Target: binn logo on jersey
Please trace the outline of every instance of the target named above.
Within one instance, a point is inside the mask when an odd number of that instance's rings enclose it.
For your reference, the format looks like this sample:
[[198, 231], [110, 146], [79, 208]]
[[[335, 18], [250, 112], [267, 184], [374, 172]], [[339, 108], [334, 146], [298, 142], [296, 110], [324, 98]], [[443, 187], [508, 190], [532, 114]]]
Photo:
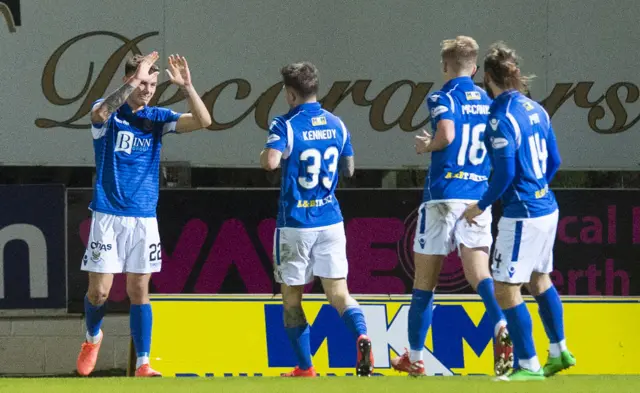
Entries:
[[134, 151], [141, 151], [143, 152], [149, 150], [151, 146], [152, 139], [146, 139], [136, 138], [132, 132], [126, 131], [118, 131], [115, 147], [115, 152], [124, 152], [130, 155]]

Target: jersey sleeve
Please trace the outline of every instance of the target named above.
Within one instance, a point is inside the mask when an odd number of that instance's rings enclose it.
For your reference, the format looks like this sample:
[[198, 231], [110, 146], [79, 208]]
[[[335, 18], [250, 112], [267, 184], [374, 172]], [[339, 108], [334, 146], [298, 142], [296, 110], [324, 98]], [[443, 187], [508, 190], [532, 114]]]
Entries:
[[265, 148], [275, 149], [283, 153], [286, 148], [288, 142], [287, 139], [287, 130], [285, 122], [281, 118], [277, 117], [272, 122], [269, 128], [269, 132]]
[[341, 156], [349, 157], [354, 156], [354, 152], [353, 147], [351, 141], [351, 136], [349, 131], [342, 120], [340, 120], [340, 124], [342, 128], [344, 134], [343, 135], [344, 141]]
[[180, 117], [183, 113], [176, 112], [170, 109], [166, 108], [157, 108], [156, 118], [156, 122], [163, 124], [162, 135], [176, 132], [176, 128], [177, 122]]
[[549, 129], [547, 137], [547, 152], [548, 150], [547, 164], [546, 179], [548, 184], [550, 184], [554, 177], [561, 164], [561, 159], [560, 154], [554, 132], [553, 128], [549, 123]]
[[437, 123], [441, 120], [454, 120], [455, 112], [455, 107], [453, 101], [449, 96], [444, 93], [440, 92], [436, 92], [427, 97], [427, 104], [431, 118], [435, 134], [437, 127]]
[[[91, 120], [91, 131], [93, 139], [99, 139], [105, 135], [106, 130], [104, 126], [104, 123], [95, 123]], [[102, 98], [97, 100], [91, 106], [92, 110], [99, 104], [105, 100]]]
[[516, 131], [508, 118], [490, 116], [488, 120], [488, 124], [486, 128], [489, 135], [485, 134], [485, 139], [490, 145], [489, 151], [490, 150], [493, 158], [514, 157], [517, 149], [517, 140]]
[[[92, 103], [91, 107], [91, 111], [99, 104], [105, 100], [102, 98], [101, 98]], [[91, 123], [92, 127], [99, 128], [101, 128], [103, 124], [104, 123], [95, 123], [92, 121]]]

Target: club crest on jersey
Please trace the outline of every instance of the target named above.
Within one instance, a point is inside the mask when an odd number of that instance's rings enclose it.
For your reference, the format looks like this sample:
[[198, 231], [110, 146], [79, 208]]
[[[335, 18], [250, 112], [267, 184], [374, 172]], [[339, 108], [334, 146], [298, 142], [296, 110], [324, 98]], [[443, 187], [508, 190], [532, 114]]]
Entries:
[[499, 121], [498, 119], [492, 118], [494, 119], [490, 119], [489, 123], [491, 127], [494, 131], [496, 131], [498, 127]]
[[475, 91], [467, 91], [469, 92], [465, 92], [466, 98], [468, 100], [480, 100], [481, 98], [481, 96], [479, 92]]
[[324, 116], [320, 116], [318, 117], [314, 117], [311, 119], [313, 127], [314, 126], [320, 126], [325, 125], [327, 124], [326, 117]]
[[115, 146], [115, 152], [124, 152], [130, 154], [135, 151], [145, 152], [151, 149], [152, 143], [152, 138], [146, 138], [144, 139], [136, 137], [132, 132], [128, 131], [119, 131], [117, 135]]

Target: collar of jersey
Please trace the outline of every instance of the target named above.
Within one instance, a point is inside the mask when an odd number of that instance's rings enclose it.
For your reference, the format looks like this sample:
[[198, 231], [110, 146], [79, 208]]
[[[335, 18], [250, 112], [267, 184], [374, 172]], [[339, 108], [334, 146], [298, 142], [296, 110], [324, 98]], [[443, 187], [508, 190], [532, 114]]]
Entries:
[[146, 105], [140, 109], [140, 110], [135, 113], [133, 112], [131, 107], [129, 106], [127, 102], [125, 102], [120, 108], [119, 110], [123, 113], [121, 114], [126, 114], [130, 115], [139, 114], [145, 113], [148, 107]]
[[304, 110], [309, 111], [316, 111], [322, 108], [319, 102], [313, 102], [311, 103], [304, 103], [297, 106], [293, 108], [289, 111], [289, 114], [291, 114], [299, 112]]
[[452, 79], [445, 83], [442, 90], [449, 90], [453, 88], [454, 86], [468, 84], [473, 85], [474, 83], [472, 78], [468, 76], [461, 76]]
[[516, 89], [512, 89], [504, 91], [501, 94], [496, 97], [495, 97], [494, 101], [501, 100], [519, 93], [520, 92]]

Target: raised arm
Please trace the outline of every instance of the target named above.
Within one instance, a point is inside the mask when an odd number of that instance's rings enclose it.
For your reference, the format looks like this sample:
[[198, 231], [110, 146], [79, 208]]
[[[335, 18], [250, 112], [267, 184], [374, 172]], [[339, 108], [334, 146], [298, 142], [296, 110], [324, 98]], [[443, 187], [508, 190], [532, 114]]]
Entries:
[[141, 82], [158, 75], [158, 71], [150, 75], [149, 72], [150, 68], [157, 60], [160, 55], [155, 51], [148, 55], [140, 62], [136, 71], [122, 86], [108, 96], [91, 110], [91, 120], [93, 124], [103, 124], [119, 107], [123, 105], [131, 93], [138, 87]]
[[172, 83], [178, 86], [186, 97], [188, 104], [190, 113], [182, 114], [178, 120], [176, 126], [176, 132], [181, 133], [185, 133], [205, 128], [212, 124], [211, 116], [204, 103], [193, 86], [187, 61], [184, 57], [177, 55], [171, 55], [168, 59], [169, 67], [166, 71]]

